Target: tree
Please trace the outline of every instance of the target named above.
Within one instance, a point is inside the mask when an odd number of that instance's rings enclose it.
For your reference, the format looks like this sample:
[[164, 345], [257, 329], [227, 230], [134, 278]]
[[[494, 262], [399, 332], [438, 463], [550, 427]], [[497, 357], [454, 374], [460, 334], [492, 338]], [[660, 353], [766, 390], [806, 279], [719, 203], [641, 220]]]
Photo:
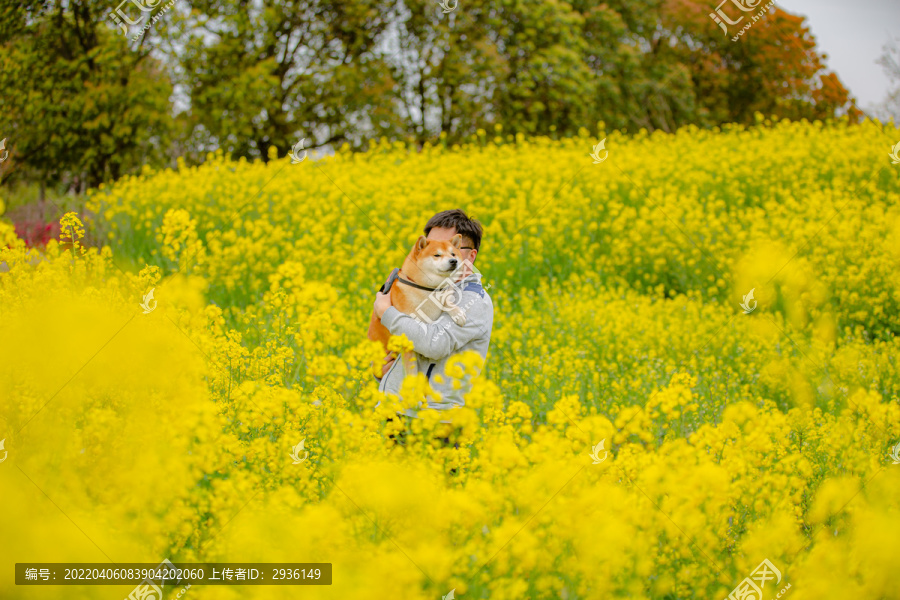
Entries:
[[50, 184], [73, 185], [81, 189], [114, 179], [147, 163], [161, 162], [165, 159], [159, 147], [170, 137], [169, 99], [172, 88], [161, 65], [145, 52], [131, 52], [101, 16], [101, 9], [109, 8], [107, 3], [93, 0], [29, 0], [13, 8], [7, 7], [0, 15], [0, 33], [4, 51], [0, 57], [0, 86], [4, 91], [4, 109], [0, 116], [0, 128], [11, 150], [12, 168], [9, 177], [36, 180], [43, 186]]
[[553, 125], [560, 135], [573, 135], [579, 128], [596, 123], [591, 114], [596, 88], [596, 82], [585, 59], [587, 47], [582, 31], [584, 19], [570, 4], [553, 0], [503, 0], [495, 3], [488, 16], [488, 35], [505, 63], [504, 69], [509, 76], [496, 87], [496, 121], [512, 132], [547, 133]]
[[[404, 125], [403, 132], [420, 144], [443, 133], [448, 143], [459, 142], [479, 128], [498, 121], [497, 90], [509, 76], [508, 64], [488, 35], [489, 21], [493, 3], [486, 0], [470, 0], [459, 10], [444, 13], [440, 4], [431, 0], [405, 0], [399, 4], [401, 17], [390, 39], [398, 47], [386, 60], [396, 87], [392, 95], [385, 97], [381, 105], [385, 112], [393, 112], [392, 105]], [[390, 129], [383, 128], [377, 134], [390, 136]]]
[[[662, 23], [673, 39], [672, 50], [690, 70], [705, 125], [729, 122], [752, 124], [755, 112], [794, 119], [819, 119], [847, 113], [855, 120], [861, 114], [853, 106], [849, 93], [836, 76], [824, 68], [824, 56], [816, 50], [815, 38], [804, 23], [806, 18], [789, 14], [777, 7], [752, 20], [764, 6], [761, 1], [745, 3], [754, 7], [752, 12], [742, 12], [727, 4], [729, 20], [738, 21], [736, 25], [728, 24], [725, 33], [709, 15], [716, 10], [705, 0], [671, 0], [664, 5]], [[748, 25], [752, 26], [739, 35], [739, 30]]]
[[[449, 143], [463, 140], [479, 128], [501, 125], [510, 133], [573, 135], [603, 119], [608, 127], [670, 131], [685, 125], [713, 126], [728, 122], [751, 124], [756, 112], [797, 119], [859, 114], [842, 82], [827, 70], [804, 20], [776, 8], [763, 15], [744, 14], [745, 33], [710, 19], [709, 0], [468, 0], [447, 13], [433, 0], [192, 0], [191, 7], [178, 6], [131, 38], [134, 31], [102, 12], [123, 13], [104, 0], [26, 0], [0, 5], [0, 84], [5, 92], [0, 131], [11, 151], [12, 176], [84, 188], [135, 171], [143, 164], [173, 164], [175, 156], [185, 156], [189, 164], [202, 161], [206, 152], [220, 147], [234, 156], [267, 160], [272, 145], [282, 157], [302, 137], [313, 146], [345, 143], [360, 149], [368, 137], [413, 138], [420, 143], [444, 133]], [[160, 17], [162, 0], [127, 0], [124, 7]], [[169, 99], [175, 89], [184, 101], [177, 114]], [[759, 8], [763, 0], [732, 0], [730, 11], [740, 2]]]
[[355, 147], [361, 145], [366, 131], [358, 126], [370, 115], [378, 122], [389, 121], [385, 129], [393, 131], [400, 127], [393, 114], [373, 112], [381, 95], [390, 94], [394, 85], [374, 50], [395, 10], [375, 0], [268, 0], [251, 4], [241, 0], [201, 0], [192, 2], [193, 11], [187, 17], [176, 17], [171, 39], [183, 50], [170, 57], [178, 66], [179, 80], [186, 88], [191, 108], [182, 116], [189, 131], [202, 130], [202, 138], [236, 156], [268, 158], [268, 147], [275, 145], [283, 157], [301, 137], [311, 138], [314, 146], [350, 141]]
[[612, 128], [621, 128], [672, 131], [678, 127], [698, 120], [695, 91], [689, 70], [670, 49], [666, 31], [659, 26], [662, 1], [638, 2], [631, 0], [616, 0], [600, 4], [587, 0], [573, 0], [573, 7], [584, 16], [583, 36], [587, 44], [586, 61], [597, 84], [597, 91], [592, 108], [594, 114]]

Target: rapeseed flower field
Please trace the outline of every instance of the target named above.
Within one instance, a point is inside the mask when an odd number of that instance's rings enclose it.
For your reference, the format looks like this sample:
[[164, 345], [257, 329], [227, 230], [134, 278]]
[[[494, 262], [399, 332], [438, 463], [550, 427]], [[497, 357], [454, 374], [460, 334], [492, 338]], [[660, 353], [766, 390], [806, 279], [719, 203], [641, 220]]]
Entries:
[[[655, 599], [724, 599], [766, 559], [779, 570], [779, 580], [764, 581], [764, 598], [900, 599], [900, 459], [893, 459], [900, 436], [900, 173], [886, 156], [895, 140], [877, 123], [771, 121], [759, 116], [757, 126], [633, 135], [598, 128], [563, 141], [484, 131], [463, 146], [373, 142], [365, 154], [341, 149], [332, 157], [248, 163], [212, 153], [203, 166], [144, 173], [92, 191], [86, 216], [69, 213], [60, 222], [61, 237], [37, 255], [0, 222], [0, 430], [8, 457], [0, 466], [4, 565], [16, 562], [332, 562], [333, 585], [302, 588], [194, 585], [186, 594], [198, 600], [309, 598], [474, 598]], [[482, 372], [450, 426], [434, 411], [424, 411], [402, 447], [390, 440], [399, 423], [385, 420], [430, 393], [423, 377], [406, 379], [402, 397], [382, 401], [368, 368], [383, 352], [364, 337], [376, 290], [392, 267], [399, 266], [432, 213], [457, 206], [486, 225], [477, 265], [490, 285], [496, 314], [488, 360], [462, 354], [451, 375]], [[133, 586], [15, 587], [9, 566], [0, 580], [2, 598], [125, 598]], [[604, 138], [609, 158], [596, 165], [588, 154]], [[86, 232], [106, 241], [101, 248], [85, 246]], [[307, 456], [297, 464], [290, 453], [302, 441]], [[433, 442], [448, 435], [458, 448]]]

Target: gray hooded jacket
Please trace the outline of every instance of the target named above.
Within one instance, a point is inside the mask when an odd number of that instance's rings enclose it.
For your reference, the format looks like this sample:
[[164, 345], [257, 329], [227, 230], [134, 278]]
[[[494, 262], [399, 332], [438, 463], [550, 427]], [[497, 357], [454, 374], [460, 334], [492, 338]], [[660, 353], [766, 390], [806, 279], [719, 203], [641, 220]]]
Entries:
[[[473, 349], [485, 360], [488, 351], [493, 321], [493, 306], [491, 298], [481, 284], [481, 273], [471, 273], [460, 282], [463, 291], [459, 306], [465, 311], [466, 323], [461, 326], [456, 324], [445, 311], [433, 323], [427, 324], [405, 314], [391, 306], [382, 315], [381, 322], [393, 335], [405, 334], [413, 343], [418, 371], [425, 374], [432, 388], [441, 395], [441, 402], [428, 401], [428, 409], [447, 409], [464, 406], [464, 396], [471, 388], [471, 381], [463, 380], [460, 389], [453, 389], [453, 382], [459, 380], [446, 376], [444, 369], [450, 356]], [[398, 358], [381, 380], [378, 390], [384, 393], [398, 395], [405, 375], [402, 361]], [[415, 409], [407, 409], [405, 415], [416, 418]]]

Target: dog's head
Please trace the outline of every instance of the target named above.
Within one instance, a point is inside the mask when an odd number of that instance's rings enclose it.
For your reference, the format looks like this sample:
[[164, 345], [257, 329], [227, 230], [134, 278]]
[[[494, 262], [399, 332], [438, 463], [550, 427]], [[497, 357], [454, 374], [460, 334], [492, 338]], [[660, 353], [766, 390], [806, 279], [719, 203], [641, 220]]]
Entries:
[[420, 236], [412, 250], [410, 256], [416, 268], [412, 275], [417, 281], [421, 279], [420, 284], [432, 287], [438, 287], [446, 278], [455, 276], [463, 265], [459, 250], [462, 242], [462, 235], [456, 234], [448, 241], [441, 241], [429, 240], [424, 236]]

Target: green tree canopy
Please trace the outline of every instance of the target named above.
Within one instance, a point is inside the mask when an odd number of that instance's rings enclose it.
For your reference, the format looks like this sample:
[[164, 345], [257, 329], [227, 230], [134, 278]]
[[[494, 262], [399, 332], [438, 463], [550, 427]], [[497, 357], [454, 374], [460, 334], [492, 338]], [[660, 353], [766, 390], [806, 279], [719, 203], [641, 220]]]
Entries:
[[43, 2], [31, 1], [18, 5], [7, 5], [0, 17], [0, 29], [4, 50], [0, 55], [0, 86], [4, 91], [4, 108], [0, 116], [0, 130], [11, 151], [10, 177], [20, 177], [51, 184], [62, 182], [82, 186], [93, 186], [139, 168], [141, 164], [160, 160], [171, 132], [172, 122], [169, 98], [173, 90], [164, 66], [144, 52], [130, 50], [121, 36], [103, 21], [100, 2], [87, 0], [50, 0]]
[[0, 135], [7, 138], [15, 168], [8, 173], [42, 181], [91, 185], [135, 171], [143, 164], [172, 166], [177, 155], [201, 163], [207, 151], [221, 148], [235, 157], [266, 158], [273, 145], [283, 157], [300, 138], [308, 138], [307, 147], [347, 143], [359, 149], [371, 138], [460, 141], [478, 130], [500, 124], [507, 133], [572, 135], [601, 121], [614, 128], [670, 131], [690, 123], [706, 128], [728, 122], [752, 123], [755, 111], [793, 119], [855, 114], [849, 93], [834, 74], [827, 71], [804, 20], [773, 7], [735, 42], [708, 15], [717, 9], [706, 0], [614, 0], [600, 4], [587, 0], [464, 0], [445, 11], [436, 0], [195, 0], [163, 7], [164, 0], [128, 0], [118, 7], [101, 0], [25, 0], [0, 7], [0, 83], [4, 90], [4, 110], [0, 116]]

